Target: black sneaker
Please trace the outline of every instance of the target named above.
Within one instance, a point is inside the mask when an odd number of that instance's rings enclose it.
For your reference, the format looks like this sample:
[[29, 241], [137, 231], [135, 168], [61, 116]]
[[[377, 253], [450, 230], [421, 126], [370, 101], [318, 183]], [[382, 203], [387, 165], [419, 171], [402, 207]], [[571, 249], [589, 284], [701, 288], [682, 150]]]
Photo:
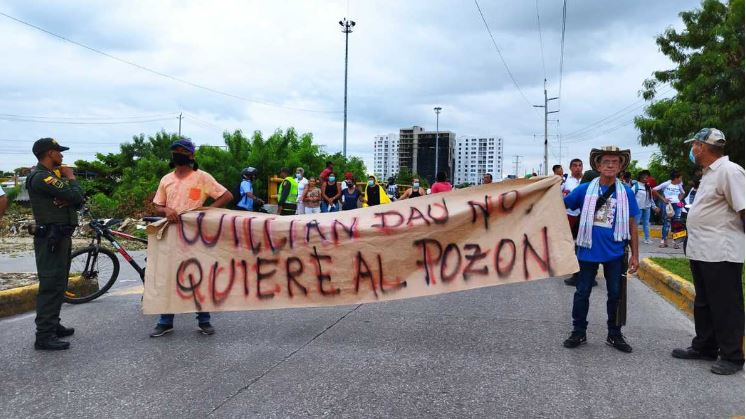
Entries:
[[75, 330], [74, 328], [67, 328], [60, 324], [58, 324], [58, 326], [56, 330], [56, 336], [59, 337], [65, 337], [70, 336], [74, 334]]
[[53, 337], [41, 340], [37, 339], [35, 342], [34, 346], [36, 350], [64, 350], [69, 349], [70, 343], [65, 341], [59, 340], [55, 335]]
[[626, 353], [631, 353], [633, 349], [625, 340], [622, 335], [609, 335], [607, 338], [606, 344], [615, 348], [616, 349]]
[[728, 360], [721, 359], [715, 362], [711, 368], [711, 372], [720, 375], [731, 375], [743, 369], [743, 364], [739, 364]]
[[563, 346], [567, 348], [575, 348], [587, 342], [587, 338], [585, 332], [572, 332], [569, 338], [568, 338], [563, 342]]
[[200, 333], [204, 334], [205, 335], [211, 335], [215, 333], [215, 329], [213, 328], [209, 322], [207, 323], [202, 323], [198, 324], [199, 330], [200, 328]]
[[703, 352], [696, 350], [691, 347], [687, 347], [689, 348], [683, 349], [677, 348], [672, 351], [671, 355], [675, 358], [681, 359], [700, 360], [698, 359], [704, 360], [713, 361], [717, 360], [717, 352]]
[[173, 330], [173, 325], [166, 325], [158, 324], [150, 334], [149, 336], [153, 338], [158, 337], [160, 337], [172, 332]]

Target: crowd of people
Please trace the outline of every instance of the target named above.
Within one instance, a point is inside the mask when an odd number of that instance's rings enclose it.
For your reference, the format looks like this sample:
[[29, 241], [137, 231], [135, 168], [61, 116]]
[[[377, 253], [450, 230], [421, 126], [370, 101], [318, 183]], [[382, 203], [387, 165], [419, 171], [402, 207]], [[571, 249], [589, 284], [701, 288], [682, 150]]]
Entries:
[[[599, 266], [603, 267], [607, 291], [607, 344], [623, 352], [633, 352], [622, 333], [623, 278], [637, 270], [639, 262], [638, 225], [642, 225], [645, 243], [650, 241], [649, 222], [653, 213], [659, 213], [664, 225], [661, 246], [665, 248], [671, 220], [688, 211], [688, 245], [687, 249], [696, 295], [694, 303], [695, 336], [689, 348], [672, 350], [675, 358], [713, 360], [712, 373], [733, 374], [743, 368], [744, 298], [741, 281], [744, 257], [744, 169], [724, 156], [725, 135], [717, 129], [704, 128], [686, 142], [692, 163], [697, 166], [692, 187], [687, 192], [683, 185], [681, 172], [673, 171], [669, 179], [659, 184], [644, 169], [632, 181], [632, 174], [626, 171], [631, 159], [631, 151], [612, 146], [592, 149], [589, 160], [591, 169], [584, 172], [582, 159], [571, 159], [567, 176], [560, 165], [553, 166], [553, 173], [562, 178], [561, 187], [570, 230], [575, 240], [579, 271], [565, 282], [575, 287], [572, 311], [572, 332], [562, 345], [568, 348], [576, 348], [587, 341], [589, 299]], [[64, 147], [50, 137], [35, 141], [32, 151], [39, 161], [26, 180], [35, 221], [34, 246], [39, 282], [37, 305], [35, 348], [41, 350], [69, 349], [70, 343], [59, 339], [74, 334], [74, 329], [63, 326], [59, 318], [62, 299], [68, 280], [72, 232], [78, 223], [77, 212], [83, 205], [84, 193], [71, 169], [62, 165]], [[317, 178], [298, 167], [293, 177], [289, 168], [281, 168], [278, 192], [278, 214], [284, 215], [344, 211], [452, 191], [445, 172], [439, 172], [429, 191], [423, 188], [418, 177], [400, 196], [394, 178], [382, 186], [374, 176], [369, 176], [363, 189], [358, 188], [352, 173], [345, 173], [343, 182], [339, 180], [330, 161]], [[179, 213], [202, 206], [209, 197], [213, 199], [211, 207], [224, 207], [232, 201], [238, 210], [262, 211], [264, 201], [254, 194], [254, 181], [260, 174], [252, 167], [244, 168], [235, 196], [209, 174], [199, 169], [194, 157], [195, 146], [189, 138], [181, 138], [171, 145], [171, 171], [161, 179], [153, 200], [157, 212], [172, 222], [179, 223]], [[161, 337], [173, 331], [174, 314], [161, 314], [150, 337]], [[207, 336], [215, 333], [209, 312], [196, 313], [198, 329]], [[482, 179], [486, 185], [493, 181], [488, 172]], [[0, 199], [0, 216], [5, 207], [5, 199]]]

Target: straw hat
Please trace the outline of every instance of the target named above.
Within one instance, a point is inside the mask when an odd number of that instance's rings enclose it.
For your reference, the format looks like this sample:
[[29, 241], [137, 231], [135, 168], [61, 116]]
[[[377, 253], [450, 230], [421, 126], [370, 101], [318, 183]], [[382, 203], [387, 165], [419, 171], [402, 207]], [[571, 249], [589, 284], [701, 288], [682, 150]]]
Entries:
[[593, 148], [590, 153], [590, 165], [594, 170], [599, 171], [598, 166], [603, 156], [609, 155], [620, 156], [621, 160], [621, 171], [624, 171], [630, 163], [631, 153], [629, 149], [623, 150], [618, 147], [610, 145], [611, 146], [605, 146], [598, 148]]

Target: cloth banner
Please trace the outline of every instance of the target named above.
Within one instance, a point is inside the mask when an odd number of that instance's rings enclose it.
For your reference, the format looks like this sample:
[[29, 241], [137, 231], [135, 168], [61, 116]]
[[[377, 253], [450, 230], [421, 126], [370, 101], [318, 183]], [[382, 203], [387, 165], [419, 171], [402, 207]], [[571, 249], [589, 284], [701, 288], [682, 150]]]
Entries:
[[356, 304], [424, 296], [570, 274], [579, 270], [560, 188], [560, 177], [552, 176], [502, 182], [398, 201], [391, 204], [334, 213], [280, 216], [261, 213], [202, 208], [181, 214], [178, 225], [163, 220], [149, 226], [146, 275], [143, 307], [145, 314], [252, 310]]

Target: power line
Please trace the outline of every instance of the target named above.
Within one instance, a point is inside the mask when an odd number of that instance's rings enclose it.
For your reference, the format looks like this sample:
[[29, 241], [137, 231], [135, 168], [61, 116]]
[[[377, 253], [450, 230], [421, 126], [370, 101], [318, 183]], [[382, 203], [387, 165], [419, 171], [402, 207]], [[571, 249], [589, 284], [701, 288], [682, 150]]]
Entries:
[[113, 120], [136, 119], [149, 119], [175, 115], [172, 113], [167, 113], [147, 115], [131, 116], [119, 116], [115, 117], [109, 116], [58, 116], [40, 116], [28, 115], [12, 114], [0, 113], [0, 117], [13, 117], [17, 118], [40, 119], [70, 120]]
[[547, 77], [544, 54], [543, 42], [542, 35], [540, 19], [539, 8], [538, 0], [535, 0], [536, 9], [537, 25], [539, 41], [541, 57], [542, 67], [545, 80]]
[[566, 12], [567, 0], [563, 0], [562, 20], [561, 39], [560, 63], [559, 72], [559, 82], [558, 97], [560, 98], [558, 101], [558, 109], [561, 104], [561, 97], [563, 72], [564, 56], [565, 39], [566, 19]]
[[180, 78], [136, 63], [113, 55], [79, 42], [73, 40], [7, 14], [0, 11], [0, 15], [19, 23], [45, 33], [49, 35], [78, 46], [111, 59], [134, 67], [147, 72], [184, 84], [216, 94], [248, 102], [255, 103], [267, 106], [297, 111], [319, 113], [342, 113], [339, 111], [334, 111], [310, 109], [286, 106], [270, 102], [250, 98], [230, 93], [209, 87]]
[[88, 122], [80, 121], [47, 120], [45, 120], [0, 116], [0, 120], [14, 122], [24, 122], [46, 124], [78, 125], [110, 125], [133, 124], [167, 121], [174, 119], [172, 118], [162, 118], [143, 120], [110, 121], [92, 121]]
[[533, 106], [527, 98], [520, 87], [513, 75], [507, 63], [504, 58], [498, 45], [497, 44], [488, 24], [482, 11], [479, 5], [478, 0], [474, 0], [474, 2], [480, 15], [482, 20], [496, 50], [500, 59], [502, 62], [509, 76], [516, 88], [519, 92], [525, 101], [529, 106]]
[[[639, 109], [647, 105], [646, 99], [638, 99], [638, 100], [630, 104], [603, 118], [592, 123], [585, 127], [564, 135], [565, 139], [575, 138], [585, 136], [588, 132], [600, 127], [608, 123], [607, 121], [617, 120], [626, 116], [624, 114], [635, 112]], [[674, 89], [670, 86], [659, 93], [664, 94], [669, 92]]]

